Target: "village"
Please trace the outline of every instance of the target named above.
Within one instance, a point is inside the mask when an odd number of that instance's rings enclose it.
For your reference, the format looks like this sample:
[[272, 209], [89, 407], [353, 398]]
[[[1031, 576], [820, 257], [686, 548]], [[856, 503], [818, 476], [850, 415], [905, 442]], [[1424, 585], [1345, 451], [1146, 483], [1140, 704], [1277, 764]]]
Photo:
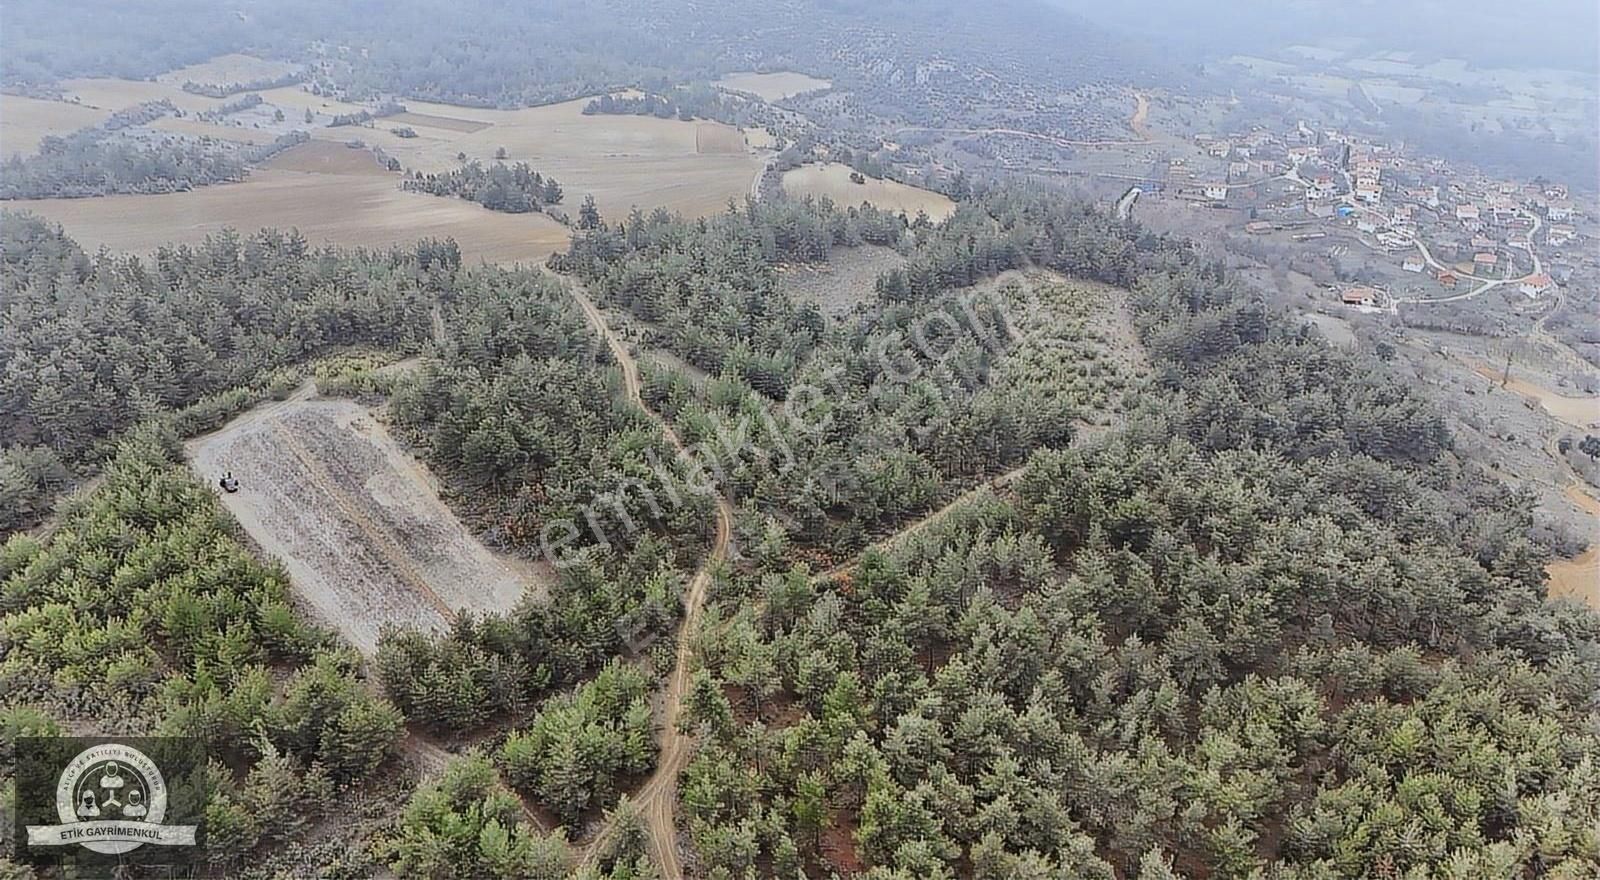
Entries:
[[1596, 218], [1577, 204], [1564, 184], [1540, 178], [1532, 181], [1503, 181], [1440, 159], [1409, 155], [1404, 146], [1300, 122], [1284, 132], [1261, 127], [1229, 135], [1196, 134], [1190, 156], [1168, 156], [1131, 188], [1241, 215], [1243, 232], [1264, 242], [1302, 246], [1336, 258], [1358, 247], [1387, 258], [1380, 263], [1393, 269], [1368, 279], [1330, 278], [1326, 284], [1342, 304], [1356, 310], [1395, 313], [1401, 305], [1458, 302], [1504, 286], [1535, 300], [1582, 279], [1600, 279], [1600, 257], [1595, 253]]

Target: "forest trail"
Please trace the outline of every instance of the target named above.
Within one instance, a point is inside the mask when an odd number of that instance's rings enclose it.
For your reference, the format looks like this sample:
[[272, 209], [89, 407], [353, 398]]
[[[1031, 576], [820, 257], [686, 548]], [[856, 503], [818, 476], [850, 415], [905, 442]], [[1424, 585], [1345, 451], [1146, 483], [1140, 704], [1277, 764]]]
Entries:
[[1135, 92], [1136, 108], [1129, 121], [1129, 127], [1137, 136], [1147, 141], [1152, 139], [1147, 127], [1147, 123], [1150, 107], [1149, 97], [1142, 92]]
[[1564, 597], [1577, 599], [1600, 611], [1600, 499], [1586, 484], [1583, 478], [1559, 450], [1557, 435], [1551, 435], [1546, 442], [1546, 451], [1563, 469], [1563, 494], [1576, 507], [1593, 517], [1596, 527], [1584, 552], [1574, 557], [1553, 559], [1546, 567], [1548, 579], [1548, 594], [1552, 597]]
[[962, 493], [946, 504], [932, 511], [895, 532], [871, 544], [844, 562], [813, 576], [814, 580], [832, 579], [844, 574], [859, 565], [862, 558], [867, 552], [885, 550], [902, 540], [924, 529], [946, 517], [949, 513], [969, 502], [977, 495], [985, 491], [1003, 488], [1018, 480], [1027, 469], [1026, 464], [990, 479]]
[[[678, 777], [692, 755], [692, 738], [678, 730], [678, 718], [689, 687], [693, 635], [699, 625], [714, 569], [726, 560], [731, 539], [732, 507], [720, 494], [717, 498], [716, 534], [710, 551], [691, 580], [683, 597], [683, 618], [678, 630], [673, 671], [662, 694], [662, 728], [655, 771], [632, 798], [647, 826], [651, 856], [667, 880], [679, 880], [683, 875], [678, 853], [675, 812]], [[608, 324], [603, 314], [570, 277], [571, 294], [595, 330], [603, 337], [621, 369], [627, 398], [656, 421], [682, 460], [690, 461], [690, 452], [667, 420], [644, 404], [638, 367], [623, 341]], [[581, 864], [591, 865], [612, 835], [615, 826], [608, 823], [586, 847]]]

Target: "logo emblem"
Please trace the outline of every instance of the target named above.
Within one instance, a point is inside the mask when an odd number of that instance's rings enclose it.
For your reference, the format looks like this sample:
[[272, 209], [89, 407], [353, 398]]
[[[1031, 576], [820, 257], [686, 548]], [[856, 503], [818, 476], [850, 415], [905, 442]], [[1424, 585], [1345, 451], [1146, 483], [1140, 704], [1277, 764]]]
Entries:
[[168, 806], [168, 789], [159, 768], [146, 754], [129, 745], [110, 743], [92, 746], [79, 753], [63, 770], [56, 788], [56, 809], [61, 825], [26, 825], [29, 846], [80, 846], [101, 854], [124, 854], [147, 844], [162, 846], [195, 846], [196, 825], [163, 825]]

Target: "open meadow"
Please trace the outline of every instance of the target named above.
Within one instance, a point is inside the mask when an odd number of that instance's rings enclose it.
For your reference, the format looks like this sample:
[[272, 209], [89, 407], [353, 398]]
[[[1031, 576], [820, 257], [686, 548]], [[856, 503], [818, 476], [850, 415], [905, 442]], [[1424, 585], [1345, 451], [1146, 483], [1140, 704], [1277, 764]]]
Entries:
[[902, 211], [913, 217], [920, 211], [926, 212], [931, 220], [940, 221], [954, 213], [955, 203], [942, 194], [893, 181], [868, 178], [862, 184], [850, 181], [851, 167], [840, 163], [807, 164], [782, 174], [782, 187], [792, 196], [826, 196], [841, 206], [857, 206], [864, 202], [885, 210]]
[[45, 135], [64, 136], [85, 127], [99, 124], [110, 115], [109, 111], [60, 101], [36, 99], [0, 93], [0, 159], [8, 158], [15, 154], [27, 155], [35, 152]]
[[[723, 211], [729, 199], [742, 200], [761, 164], [738, 129], [718, 123], [625, 115], [583, 115], [584, 100], [514, 110], [498, 110], [406, 101], [408, 113], [375, 121], [373, 128], [315, 128], [313, 138], [336, 140], [359, 138], [381, 147], [408, 168], [432, 174], [458, 168], [460, 154], [488, 163], [504, 148], [507, 162], [527, 162], [533, 169], [556, 178], [564, 186], [569, 214], [586, 194], [593, 195], [604, 217], [619, 218], [635, 206], [648, 210], [659, 207], [694, 217]], [[262, 93], [269, 102], [289, 101], [284, 92], [297, 92], [296, 102], [316, 101], [315, 112], [347, 112], [294, 88]], [[411, 127], [417, 137], [400, 137], [389, 130], [403, 125]]]
[[831, 88], [831, 82], [801, 73], [789, 71], [768, 73], [741, 72], [728, 75], [712, 83], [727, 90], [754, 94], [769, 103], [799, 94]]
[[157, 81], [181, 86], [186, 82], [193, 82], [201, 85], [224, 86], [270, 80], [300, 72], [302, 65], [290, 62], [269, 60], [238, 53], [229, 53], [212, 58], [206, 61], [167, 72], [156, 77]]
[[[66, 232], [91, 251], [99, 247], [145, 255], [168, 243], [197, 243], [223, 229], [296, 228], [312, 242], [372, 248], [402, 245], [427, 237], [455, 237], [467, 261], [536, 263], [567, 244], [568, 229], [543, 214], [498, 214], [465, 200], [401, 191], [397, 175], [379, 170], [368, 153], [325, 142], [314, 141], [280, 155], [240, 183], [196, 188], [188, 192], [154, 195], [115, 195], [89, 199], [16, 200], [3, 203], [7, 209], [31, 211], [62, 225]], [[333, 173], [308, 170], [325, 161]]]
[[238, 493], [221, 495], [224, 505], [265, 553], [284, 562], [298, 597], [327, 625], [339, 631], [365, 653], [374, 652], [382, 626], [392, 624], [438, 631], [462, 608], [478, 613], [511, 611], [530, 587], [542, 594], [543, 586], [529, 565], [497, 556], [481, 544], [443, 503], [432, 475], [400, 448], [372, 412], [352, 400], [305, 399], [304, 392], [290, 400], [261, 406], [217, 431], [186, 443], [186, 454], [199, 477], [212, 486], [229, 471], [241, 483]]
[[[360, 113], [364, 106], [312, 94], [295, 85], [262, 90], [265, 105], [283, 110], [285, 121], [258, 128], [200, 120], [195, 114], [216, 108], [223, 101], [182, 91], [178, 83], [201, 72], [199, 68], [151, 82], [88, 78], [66, 82], [63, 90], [80, 104], [6, 97], [5, 148], [34, 150], [43, 134], [64, 134], [142, 101], [169, 99], [187, 115], [160, 118], [149, 125], [155, 131], [264, 144], [285, 129], [308, 128], [313, 142], [280, 154], [240, 183], [161, 195], [122, 195], [80, 200], [18, 200], [5, 207], [32, 211], [61, 224], [85, 246], [148, 254], [166, 242], [193, 243], [223, 228], [298, 227], [310, 240], [351, 246], [382, 247], [423, 237], [455, 237], [467, 259], [506, 263], [538, 261], [566, 245], [568, 230], [545, 215], [494, 213], [468, 201], [400, 191], [398, 175], [380, 170], [367, 150], [346, 148], [350, 142], [379, 147], [409, 170], [434, 173], [458, 168], [462, 155], [488, 163], [502, 155], [560, 180], [566, 195], [560, 209], [570, 214], [590, 194], [606, 218], [621, 219], [635, 206], [704, 217], [744, 198], [762, 164], [739, 129], [713, 122], [612, 115], [583, 115], [584, 100], [516, 110], [492, 110], [407, 101], [408, 112], [375, 120], [368, 126], [327, 126], [335, 115]], [[235, 64], [239, 76], [260, 72]]]

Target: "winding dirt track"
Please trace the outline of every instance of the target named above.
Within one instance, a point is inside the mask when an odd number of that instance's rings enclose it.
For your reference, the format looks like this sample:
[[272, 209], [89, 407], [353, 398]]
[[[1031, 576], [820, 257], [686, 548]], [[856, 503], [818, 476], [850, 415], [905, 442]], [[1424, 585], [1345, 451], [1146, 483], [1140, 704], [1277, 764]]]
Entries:
[[[678, 777], [692, 755], [692, 738], [678, 730], [678, 716], [689, 687], [692, 638], [700, 621], [714, 569], [726, 559], [731, 539], [732, 508], [725, 498], [717, 497], [716, 534], [711, 550], [690, 582], [683, 598], [683, 621], [678, 630], [674, 669], [662, 694], [661, 734], [656, 770], [632, 798], [646, 822], [651, 855], [666, 880], [677, 880], [683, 876], [677, 845], [675, 810]], [[669, 422], [643, 404], [638, 367], [622, 340], [609, 326], [603, 314], [574, 282], [569, 281], [574, 298], [595, 330], [603, 337], [621, 369], [627, 398], [655, 420], [682, 460], [691, 460], [686, 447]], [[614, 833], [615, 826], [608, 824], [585, 849], [582, 864], [591, 865]]]

